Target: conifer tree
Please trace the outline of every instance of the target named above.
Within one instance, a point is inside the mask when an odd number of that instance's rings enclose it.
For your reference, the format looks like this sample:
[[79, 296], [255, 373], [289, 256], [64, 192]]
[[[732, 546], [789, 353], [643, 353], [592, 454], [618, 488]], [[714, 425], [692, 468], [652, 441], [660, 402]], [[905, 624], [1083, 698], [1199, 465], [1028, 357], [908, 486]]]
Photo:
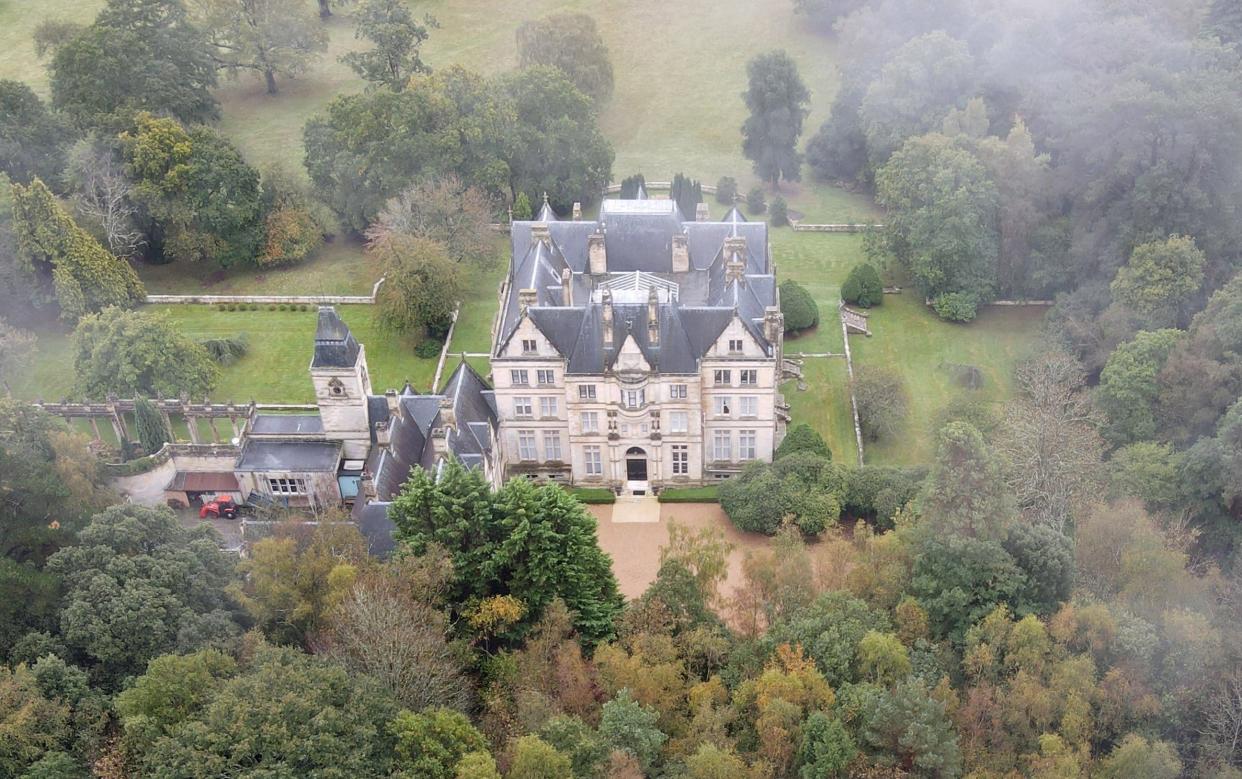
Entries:
[[138, 397], [135, 401], [135, 415], [137, 436], [146, 454], [150, 455], [160, 450], [165, 443], [171, 441], [171, 436], [167, 426], [155, 406], [148, 398]]
[[74, 322], [86, 314], [111, 306], [128, 307], [142, 300], [146, 292], [133, 268], [107, 251], [100, 243], [77, 225], [42, 181], [36, 178], [29, 186], [13, 185], [13, 222], [20, 252], [27, 269], [44, 278], [49, 277], [64, 320]]

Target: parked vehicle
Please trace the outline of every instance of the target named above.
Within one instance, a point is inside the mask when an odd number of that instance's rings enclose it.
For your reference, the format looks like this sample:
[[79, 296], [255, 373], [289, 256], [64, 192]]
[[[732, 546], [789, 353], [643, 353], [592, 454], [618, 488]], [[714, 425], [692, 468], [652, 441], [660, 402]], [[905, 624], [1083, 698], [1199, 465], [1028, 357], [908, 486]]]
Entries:
[[229, 519], [234, 519], [238, 517], [239, 513], [238, 507], [234, 502], [232, 498], [227, 496], [218, 496], [203, 505], [199, 514], [200, 518], [216, 518], [223, 517]]

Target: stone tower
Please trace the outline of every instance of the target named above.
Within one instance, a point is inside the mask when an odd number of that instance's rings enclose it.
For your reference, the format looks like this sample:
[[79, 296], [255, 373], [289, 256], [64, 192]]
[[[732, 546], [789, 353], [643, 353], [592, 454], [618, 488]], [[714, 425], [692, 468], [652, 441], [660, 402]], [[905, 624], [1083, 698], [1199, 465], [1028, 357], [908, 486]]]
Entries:
[[322, 420], [325, 438], [343, 441], [343, 458], [351, 460], [361, 460], [366, 458], [370, 445], [368, 409], [368, 397], [372, 392], [367, 366], [364, 346], [357, 341], [332, 306], [324, 306], [319, 308], [313, 355], [310, 371]]

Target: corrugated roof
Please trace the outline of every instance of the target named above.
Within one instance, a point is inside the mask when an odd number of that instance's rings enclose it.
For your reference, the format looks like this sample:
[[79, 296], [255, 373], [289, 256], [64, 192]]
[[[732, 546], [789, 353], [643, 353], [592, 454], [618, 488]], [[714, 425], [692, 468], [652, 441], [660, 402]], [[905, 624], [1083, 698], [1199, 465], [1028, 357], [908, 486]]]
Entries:
[[166, 487], [165, 491], [206, 492], [240, 492], [240, 487], [233, 472], [212, 472], [178, 471]]

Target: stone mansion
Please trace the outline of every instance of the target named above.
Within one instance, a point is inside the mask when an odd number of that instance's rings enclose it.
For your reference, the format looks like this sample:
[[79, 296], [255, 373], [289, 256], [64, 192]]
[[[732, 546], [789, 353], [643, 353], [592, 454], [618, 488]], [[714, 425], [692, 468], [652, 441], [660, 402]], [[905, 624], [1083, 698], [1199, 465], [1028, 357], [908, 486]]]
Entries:
[[750, 461], [769, 460], [784, 434], [788, 411], [779, 392], [783, 323], [765, 223], [747, 221], [734, 209], [721, 221], [710, 221], [702, 204], [694, 221], [686, 221], [672, 200], [604, 200], [598, 220], [558, 221], [546, 203], [535, 220], [512, 223], [512, 262], [499, 291], [501, 304], [493, 326], [491, 384], [462, 359], [435, 394], [420, 394], [408, 385], [379, 394], [372, 389], [365, 349], [332, 307], [320, 308], [309, 368], [317, 402], [298, 411], [252, 406], [231, 444], [172, 448], [175, 473], [165, 489], [166, 498], [192, 505], [223, 493], [248, 501], [315, 507], [348, 505], [378, 554], [392, 546], [388, 507], [416, 466], [435, 473], [451, 459], [480, 470], [494, 486], [515, 476], [645, 495], [667, 487], [702, 485], [736, 474]]
[[583, 220], [576, 205], [572, 221], [558, 221], [546, 202], [534, 220], [512, 223], [510, 268], [501, 288], [491, 361], [500, 456], [497, 470], [507, 477], [521, 476], [641, 494], [666, 487], [699, 485], [726, 478], [753, 460], [770, 460], [789, 416], [778, 389], [782, 359], [783, 321], [765, 222], [747, 222], [735, 208], [720, 221], [711, 221], [703, 203], [692, 221], [686, 220], [673, 200], [646, 199], [640, 191], [640, 200], [603, 200], [598, 220]]

